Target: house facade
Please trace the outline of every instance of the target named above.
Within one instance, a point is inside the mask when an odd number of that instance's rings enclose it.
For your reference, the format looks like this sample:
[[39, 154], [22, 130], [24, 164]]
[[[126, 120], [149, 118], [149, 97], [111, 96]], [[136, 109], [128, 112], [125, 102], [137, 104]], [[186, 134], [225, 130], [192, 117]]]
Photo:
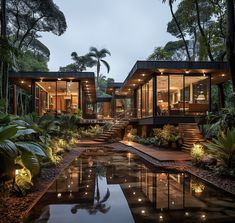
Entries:
[[49, 112], [55, 113], [57, 115], [69, 113], [76, 113], [82, 110], [83, 118], [93, 119], [96, 118], [96, 99], [95, 76], [93, 72], [16, 72], [18, 73], [12, 72], [9, 75], [10, 82], [9, 95], [9, 101], [12, 106], [10, 112], [14, 114], [19, 115], [31, 112], [35, 112], [39, 115], [43, 115]]
[[[157, 126], [155, 125], [174, 124], [198, 121], [199, 118], [203, 118], [207, 113], [211, 111], [211, 86], [216, 85], [220, 86], [226, 81], [230, 79], [228, 72], [228, 66], [226, 62], [192, 62], [170, 61], [137, 61], [123, 83], [109, 83], [106, 92], [109, 96], [101, 97], [96, 97], [95, 75], [91, 72], [28, 72], [10, 73], [10, 80], [12, 84], [10, 91], [10, 100], [13, 106], [11, 113], [19, 114], [22, 109], [17, 106], [19, 100], [27, 101], [25, 95], [23, 99], [19, 95], [17, 88], [23, 89], [22, 91], [28, 94], [30, 99], [28, 103], [30, 104], [28, 112], [36, 112], [39, 116], [49, 112], [53, 112], [58, 115], [66, 113], [75, 113], [79, 110], [82, 111], [84, 119], [109, 119], [117, 117], [128, 116], [132, 121], [141, 126], [146, 125]], [[218, 98], [222, 99], [223, 96], [219, 90]], [[218, 108], [224, 103], [219, 100]]]

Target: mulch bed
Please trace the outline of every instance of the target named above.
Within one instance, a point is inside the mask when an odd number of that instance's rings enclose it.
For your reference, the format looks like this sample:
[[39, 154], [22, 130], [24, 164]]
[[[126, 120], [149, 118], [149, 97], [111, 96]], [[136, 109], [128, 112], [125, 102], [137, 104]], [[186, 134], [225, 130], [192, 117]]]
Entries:
[[12, 193], [12, 184], [10, 183], [0, 188], [0, 223], [15, 223], [22, 222], [24, 217], [28, 211], [42, 196], [46, 192], [48, 188], [53, 182], [61, 171], [69, 165], [73, 161], [75, 157], [79, 156], [84, 150], [83, 148], [75, 148], [65, 155], [63, 159], [59, 164], [51, 168], [44, 168], [41, 173], [39, 177], [34, 180], [34, 185], [31, 192], [24, 197], [18, 197]]

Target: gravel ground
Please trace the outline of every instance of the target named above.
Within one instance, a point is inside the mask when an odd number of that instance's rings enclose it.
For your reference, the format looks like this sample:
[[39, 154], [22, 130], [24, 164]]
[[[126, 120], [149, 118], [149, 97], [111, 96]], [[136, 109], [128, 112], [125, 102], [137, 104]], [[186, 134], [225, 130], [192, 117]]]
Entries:
[[[25, 215], [29, 210], [42, 196], [53, 182], [60, 172], [65, 168], [73, 161], [75, 157], [79, 156], [84, 150], [84, 148], [76, 148], [66, 155], [62, 161], [57, 166], [43, 170], [40, 176], [34, 182], [34, 186], [31, 193], [24, 197], [17, 197], [13, 194], [11, 192], [12, 185], [10, 184], [4, 187], [0, 188], [0, 223], [17, 223], [22, 222], [22, 220]], [[119, 150], [127, 150], [135, 153], [139, 155], [151, 163], [158, 166], [165, 167], [179, 168], [188, 172], [222, 189], [235, 195], [235, 180], [227, 178], [222, 178], [211, 175], [212, 172], [198, 168], [192, 165], [191, 162], [186, 161], [182, 162], [172, 162], [174, 161], [161, 162], [131, 147], [124, 145], [120, 143], [113, 143], [106, 146]]]
[[0, 188], [0, 223], [17, 223], [22, 222], [23, 218], [30, 208], [38, 201], [55, 179], [61, 171], [69, 165], [74, 159], [76, 157], [80, 155], [84, 149], [82, 148], [78, 148], [71, 150], [57, 166], [50, 168], [44, 168], [41, 174], [34, 182], [31, 193], [24, 197], [18, 197], [11, 192], [12, 188], [12, 184], [10, 183], [4, 187]]

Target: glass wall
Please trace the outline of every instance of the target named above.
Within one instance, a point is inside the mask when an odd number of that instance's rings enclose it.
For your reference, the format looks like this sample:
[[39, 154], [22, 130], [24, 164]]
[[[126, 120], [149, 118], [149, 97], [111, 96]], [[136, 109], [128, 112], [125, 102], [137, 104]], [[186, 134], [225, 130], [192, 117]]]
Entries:
[[141, 118], [141, 89], [140, 87], [137, 91], [137, 117], [140, 118]]
[[139, 91], [141, 90], [138, 90], [138, 100], [137, 99], [138, 111], [138, 118], [140, 115], [140, 110], [139, 112], [141, 106], [142, 105], [142, 111], [142, 117], [149, 117], [153, 115], [153, 79], [152, 79], [146, 83], [142, 86], [142, 104], [141, 104], [141, 102], [139, 100], [141, 97], [139, 95], [140, 95]]
[[168, 76], [166, 76], [160, 75], [162, 76], [157, 76], [157, 104], [157, 115], [167, 115], [169, 114], [168, 97]]
[[193, 76], [186, 76], [185, 79], [185, 114], [204, 114], [209, 110], [209, 106], [210, 96], [209, 98], [210, 91], [209, 86], [210, 88], [209, 78], [207, 77], [201, 76], [197, 77]]
[[184, 98], [183, 100], [184, 92], [183, 94], [184, 88], [183, 84], [184, 85], [183, 81], [184, 77], [183, 75], [170, 75], [170, 107], [169, 105], [170, 111], [170, 115], [182, 115], [184, 112]]
[[208, 76], [184, 75], [162, 75], [157, 77], [157, 115], [163, 116], [164, 115], [200, 115], [204, 114], [209, 111], [210, 79]]
[[68, 81], [43, 81], [39, 82], [36, 82], [35, 91], [35, 100], [36, 112], [40, 115], [42, 115], [48, 112], [53, 112], [59, 114], [72, 113], [76, 113], [78, 109], [79, 100], [78, 97], [79, 88], [79, 84], [76, 80], [76, 82]]

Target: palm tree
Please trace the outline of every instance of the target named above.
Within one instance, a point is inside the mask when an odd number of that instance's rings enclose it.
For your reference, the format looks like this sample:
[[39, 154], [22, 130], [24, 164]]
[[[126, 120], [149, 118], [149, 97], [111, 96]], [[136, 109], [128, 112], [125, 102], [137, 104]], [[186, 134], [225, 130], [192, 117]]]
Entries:
[[88, 54], [89, 57], [93, 59], [93, 66], [96, 66], [97, 68], [97, 86], [98, 84], [100, 72], [101, 64], [105, 64], [104, 65], [107, 69], [108, 74], [110, 70], [110, 66], [107, 61], [104, 60], [104, 59], [107, 55], [111, 56], [111, 55], [110, 51], [104, 48], [100, 50], [99, 51], [96, 47], [92, 47], [91, 46], [90, 51]]

